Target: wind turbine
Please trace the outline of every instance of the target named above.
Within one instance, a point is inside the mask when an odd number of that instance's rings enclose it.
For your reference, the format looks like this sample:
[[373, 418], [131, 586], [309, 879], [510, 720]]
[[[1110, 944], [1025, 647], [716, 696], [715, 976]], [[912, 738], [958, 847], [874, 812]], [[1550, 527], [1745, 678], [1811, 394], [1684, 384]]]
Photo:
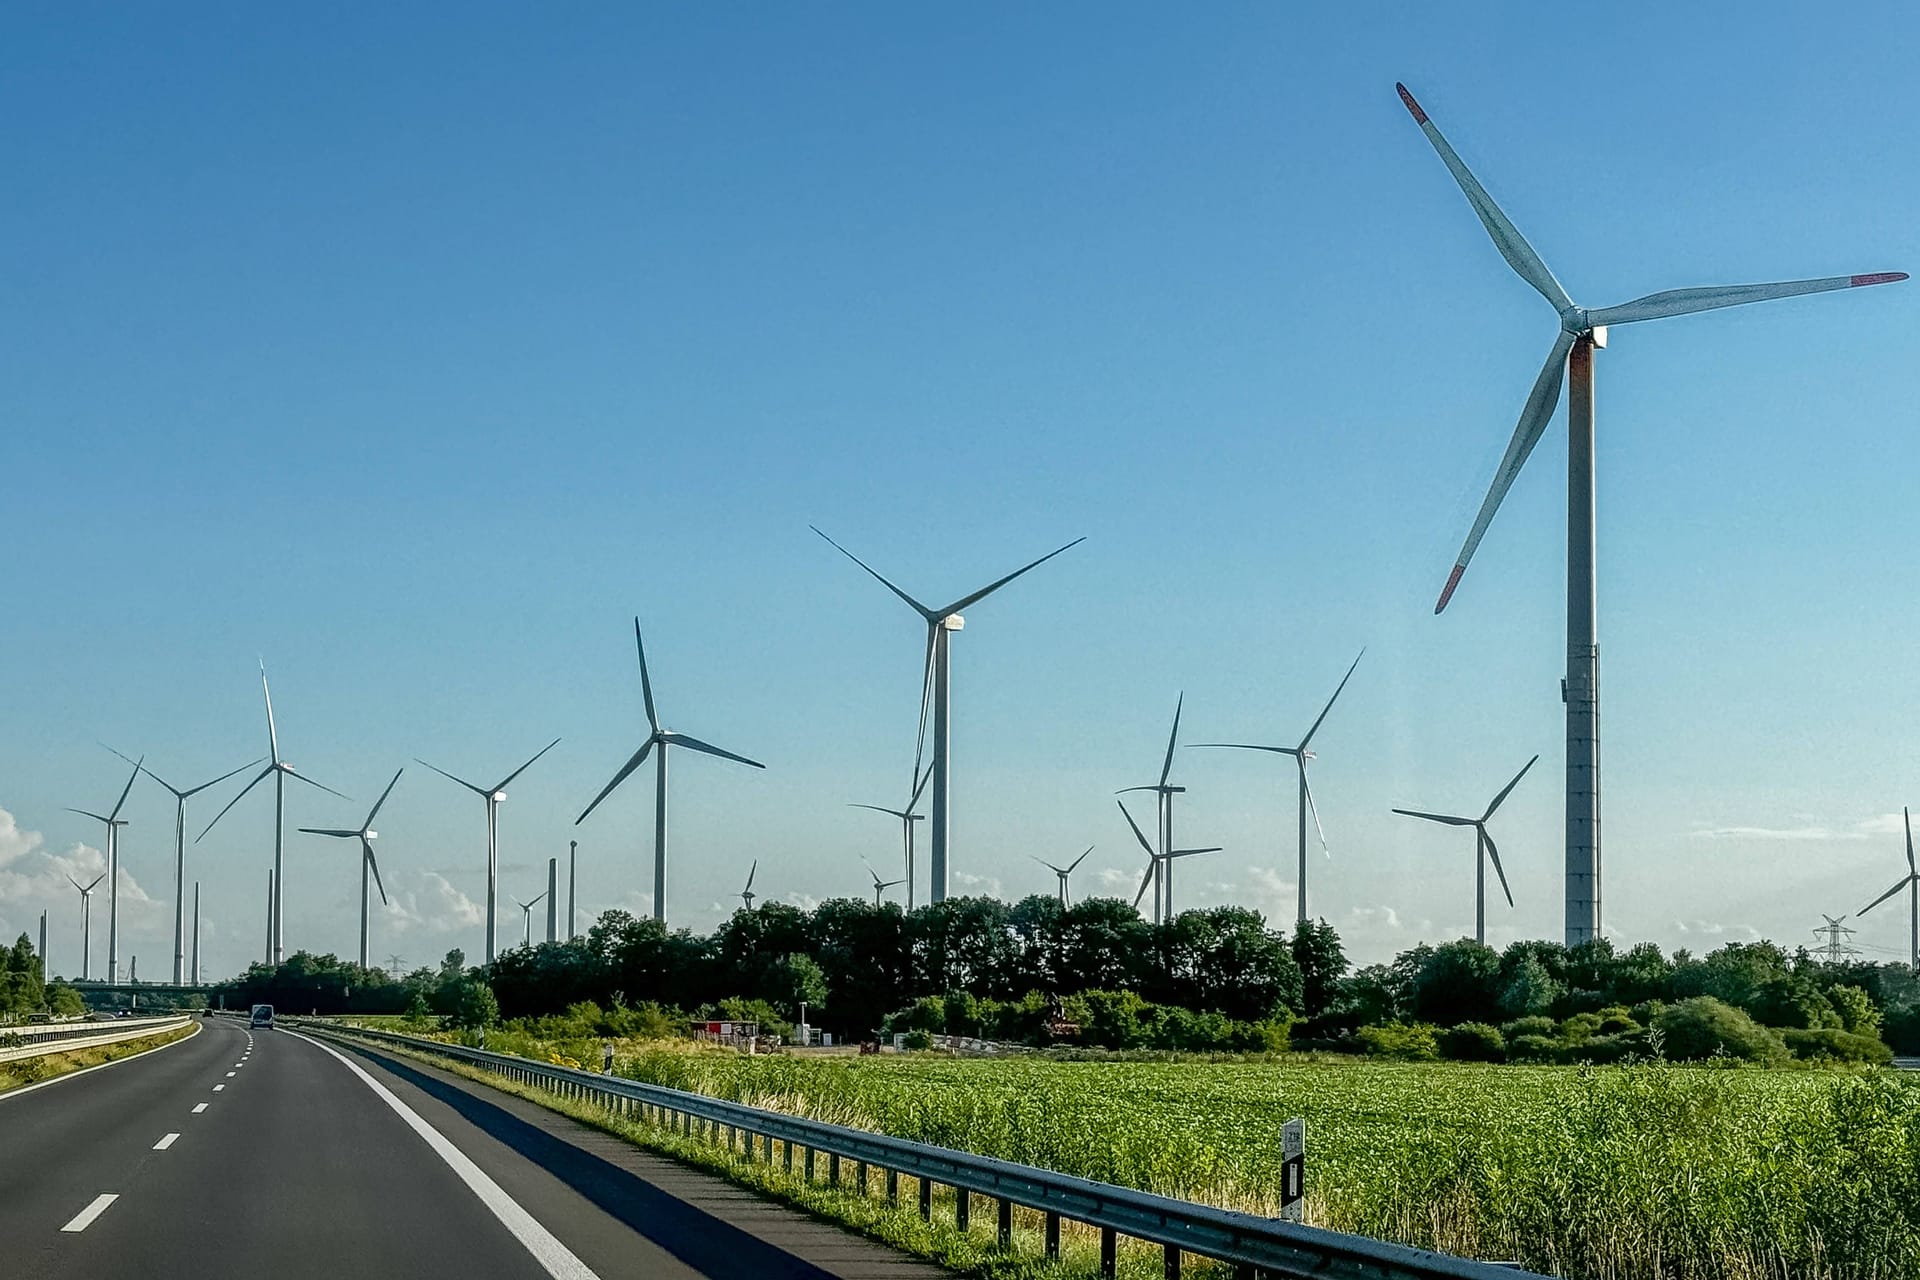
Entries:
[[927, 629], [920, 728], [913, 774], [918, 777], [920, 746], [924, 744], [928, 709], [931, 704], [933, 724], [931, 823], [931, 901], [938, 904], [948, 896], [949, 869], [950, 697], [950, 637], [965, 626], [960, 611], [980, 601], [1027, 572], [1085, 540], [1080, 537], [943, 608], [931, 608], [916, 600], [816, 527], [810, 528], [897, 596], [923, 618]]
[[1298, 744], [1292, 747], [1235, 743], [1209, 743], [1189, 744], [1200, 747], [1262, 751], [1291, 757], [1297, 765], [1298, 869], [1298, 924], [1309, 922], [1307, 880], [1307, 822], [1310, 815], [1324, 853], [1327, 852], [1327, 843], [1310, 787], [1307, 764], [1316, 755], [1308, 749], [1312, 739], [1330, 712], [1365, 652], [1363, 647], [1320, 714]]
[[107, 831], [107, 877], [109, 885], [109, 934], [108, 981], [116, 984], [118, 979], [117, 898], [118, 894], [117, 853], [117, 830], [127, 822], [117, 817], [134, 783], [142, 769], [140, 762], [135, 762], [135, 766], [121, 795], [107, 816], [72, 808], [67, 811], [92, 818], [105, 824]]
[[1490, 857], [1511, 908], [1514, 904], [1494, 841], [1487, 829], [1487, 822], [1539, 757], [1537, 753], [1494, 798], [1479, 818], [1438, 814], [1396, 808], [1392, 812], [1452, 826], [1472, 826], [1476, 832], [1476, 941], [1485, 944], [1485, 865]]
[[1905, 272], [1881, 272], [1776, 283], [1669, 290], [1593, 311], [1576, 305], [1538, 255], [1489, 196], [1404, 86], [1396, 85], [1402, 101], [1453, 176], [1509, 266], [1556, 309], [1561, 329], [1535, 382], [1495, 476], [1434, 608], [1444, 611], [1503, 498], [1549, 423], [1558, 401], [1563, 365], [1569, 386], [1568, 555], [1568, 666], [1562, 693], [1567, 715], [1565, 944], [1573, 946], [1598, 938], [1601, 925], [1598, 647], [1596, 627], [1594, 489], [1594, 350], [1605, 347], [1608, 327], [1817, 292], [1905, 281]]
[[882, 895], [885, 890], [905, 883], [901, 880], [884, 881], [877, 872], [863, 860], [872, 878], [875, 896], [874, 905], [878, 908], [882, 903]]
[[577, 826], [619, 785], [639, 767], [654, 748], [659, 747], [656, 765], [655, 863], [653, 906], [655, 920], [665, 922], [668, 756], [670, 747], [682, 747], [761, 769], [765, 765], [689, 736], [662, 728], [655, 709], [639, 622], [636, 616], [634, 626], [646, 715], [650, 728], [649, 736], [575, 821]]
[[277, 967], [283, 956], [283, 911], [284, 876], [283, 865], [284, 809], [284, 783], [289, 776], [342, 799], [350, 798], [297, 772], [293, 766], [280, 759], [269, 686], [262, 662], [261, 676], [269, 733], [270, 756], [264, 769], [221, 810], [196, 839], [196, 844], [247, 794], [260, 782], [269, 776], [273, 776], [275, 785], [274, 874], [270, 885], [269, 922], [271, 961]]
[[[1153, 864], [1162, 873], [1157, 876], [1150, 875], [1155, 887], [1155, 919], [1157, 924], [1163, 917], [1161, 902], [1164, 897], [1170, 904], [1172, 884], [1172, 866], [1167, 857], [1172, 847], [1172, 796], [1184, 792], [1185, 788], [1168, 784], [1183, 706], [1184, 696], [1183, 691], [1179, 696], [1158, 783], [1121, 789], [1120, 793], [1150, 791], [1155, 793], [1157, 805], [1157, 822], [1160, 862]], [[1171, 916], [1170, 908], [1163, 915]]]
[[905, 810], [896, 810], [868, 804], [852, 804], [848, 806], [879, 812], [893, 817], [901, 823], [903, 836], [904, 864], [904, 879], [907, 889], [907, 910], [913, 910], [915, 877], [914, 860], [915, 844], [913, 823], [924, 820], [924, 816], [913, 812], [932, 771], [931, 766], [926, 772], [918, 774], [918, 780]]
[[757, 896], [751, 889], [757, 870], [757, 858], [751, 863], [749, 875], [740, 896], [743, 903], [743, 908], [751, 913], [753, 900]]
[[184, 960], [183, 937], [184, 876], [184, 813], [186, 799], [217, 784], [262, 761], [258, 758], [210, 781], [184, 790], [177, 788], [143, 765], [113, 748], [106, 748], [120, 758], [135, 765], [138, 772], [142, 772], [172, 794], [176, 800], [176, 858], [173, 986], [183, 985]]
[[69, 882], [80, 892], [83, 905], [83, 957], [80, 978], [84, 981], [90, 980], [90, 903], [91, 893], [105, 875], [103, 872], [83, 887], [68, 874]]
[[379, 835], [373, 828], [374, 819], [403, 772], [403, 768], [398, 770], [369, 812], [363, 826], [357, 829], [324, 829], [300, 828], [300, 832], [358, 841], [361, 849], [361, 906], [358, 962], [362, 969], [368, 968], [370, 904], [369, 877], [378, 888], [383, 906], [388, 902], [380, 877], [372, 843]]
[[1903, 807], [1906, 836], [1906, 856], [1909, 866], [1909, 873], [1857, 914], [1861, 916], [1892, 897], [1905, 887], [1910, 892], [1911, 967], [1920, 972], [1920, 869], [1916, 868], [1910, 813]]
[[1091, 846], [1064, 869], [1033, 855], [1034, 860], [1054, 873], [1058, 879], [1058, 897], [1062, 909], [1070, 908], [1072, 904], [1069, 887], [1069, 876], [1093, 850], [1094, 846]]
[[524, 902], [514, 899], [523, 912], [524, 922], [524, 928], [523, 945], [531, 947], [531, 929], [532, 909], [547, 896], [544, 892], [530, 901]]
[[496, 947], [498, 850], [497, 845], [497, 807], [507, 798], [505, 788], [561, 740], [557, 737], [493, 787], [483, 787], [458, 777], [416, 757], [417, 762], [482, 797], [485, 802], [487, 841], [486, 918], [486, 959], [489, 964], [494, 959]]
[[[1121, 801], [1116, 802], [1137, 839], [1149, 857], [1149, 865], [1133, 903], [1136, 911], [1149, 884], [1157, 882], [1165, 864], [1169, 868], [1173, 859], [1220, 851], [1221, 847], [1184, 849], [1156, 852]], [[1168, 891], [1155, 893], [1154, 922], [1157, 926], [1174, 918], [1170, 887]], [[1166, 880], [1170, 886], [1170, 875]]]

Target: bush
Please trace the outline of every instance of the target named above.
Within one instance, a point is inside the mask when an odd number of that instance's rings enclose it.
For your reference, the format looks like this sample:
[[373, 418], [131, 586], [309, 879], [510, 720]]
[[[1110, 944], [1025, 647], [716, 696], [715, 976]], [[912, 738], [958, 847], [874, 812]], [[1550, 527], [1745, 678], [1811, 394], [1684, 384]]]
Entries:
[[1486, 1023], [1468, 1022], [1443, 1031], [1438, 1036], [1440, 1051], [1447, 1058], [1464, 1061], [1501, 1062], [1506, 1060], [1506, 1040], [1499, 1029]]
[[1631, 1058], [1650, 1058], [1655, 1056], [1646, 1032], [1641, 1030], [1616, 1034], [1595, 1036], [1563, 1050], [1563, 1058], [1570, 1061], [1600, 1064], [1615, 1063]]
[[1603, 1025], [1603, 1019], [1598, 1012], [1583, 1012], [1574, 1014], [1563, 1021], [1559, 1029], [1559, 1038], [1566, 1044], [1577, 1045], [1600, 1033]]
[[1552, 1037], [1534, 1032], [1526, 1032], [1507, 1038], [1507, 1052], [1509, 1061], [1520, 1063], [1550, 1063], [1560, 1061], [1561, 1043]]
[[1761, 1063], [1776, 1063], [1787, 1059], [1786, 1047], [1777, 1033], [1755, 1022], [1747, 1013], [1710, 996], [1697, 996], [1682, 1001], [1664, 1010], [1653, 1024], [1662, 1036], [1665, 1056], [1677, 1060], [1701, 1060], [1723, 1055], [1740, 1060]]
[[1536, 1015], [1516, 1019], [1502, 1025], [1500, 1029], [1509, 1046], [1517, 1038], [1523, 1036], [1537, 1036], [1552, 1039], [1557, 1033], [1557, 1024], [1549, 1017]]
[[1634, 1018], [1628, 1009], [1621, 1005], [1613, 1005], [1600, 1009], [1597, 1015], [1599, 1019], [1598, 1034], [1606, 1036], [1614, 1036], [1633, 1033], [1643, 1029], [1644, 1024]]
[[1433, 1061], [1440, 1055], [1433, 1025], [1420, 1023], [1410, 1025], [1395, 1023], [1360, 1028], [1355, 1036], [1369, 1056], [1405, 1061]]
[[1795, 1059], [1886, 1065], [1892, 1062], [1893, 1050], [1878, 1038], [1827, 1028], [1817, 1029], [1789, 1029], [1780, 1034]]
[[905, 1033], [903, 1043], [905, 1048], [909, 1050], [929, 1050], [932, 1046], [932, 1036], [926, 1031], [917, 1029]]
[[453, 1009], [450, 1018], [453, 1026], [464, 1029], [479, 1030], [496, 1024], [499, 1020], [499, 1007], [493, 991], [487, 984], [477, 979], [465, 978], [454, 991]]

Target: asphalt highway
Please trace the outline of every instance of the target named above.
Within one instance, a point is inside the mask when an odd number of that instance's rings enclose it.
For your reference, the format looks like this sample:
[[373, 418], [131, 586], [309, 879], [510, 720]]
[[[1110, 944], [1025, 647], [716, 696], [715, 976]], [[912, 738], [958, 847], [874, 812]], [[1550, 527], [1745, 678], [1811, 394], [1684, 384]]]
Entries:
[[254, 1031], [231, 1019], [209, 1019], [194, 1037], [154, 1052], [0, 1099], [0, 1276], [110, 1280], [114, 1277], [271, 1278], [381, 1277], [542, 1280], [751, 1276], [758, 1280], [924, 1280], [946, 1274], [519, 1100], [411, 1061], [310, 1040], [285, 1029]]

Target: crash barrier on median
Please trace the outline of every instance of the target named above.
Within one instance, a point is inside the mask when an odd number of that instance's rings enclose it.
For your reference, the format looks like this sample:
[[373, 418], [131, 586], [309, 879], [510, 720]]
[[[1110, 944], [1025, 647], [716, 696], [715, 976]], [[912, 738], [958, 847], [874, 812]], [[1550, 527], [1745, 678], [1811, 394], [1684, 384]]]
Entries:
[[110, 1021], [50, 1025], [40, 1024], [0, 1030], [0, 1063], [55, 1053], [101, 1046], [160, 1033], [189, 1025], [194, 1019], [191, 1015], [174, 1014], [160, 1017], [115, 1019]]
[[1011, 1244], [1015, 1206], [1043, 1213], [1046, 1256], [1058, 1257], [1061, 1221], [1085, 1223], [1100, 1233], [1101, 1274], [1115, 1275], [1117, 1238], [1126, 1237], [1161, 1246], [1168, 1278], [1179, 1277], [1182, 1253], [1235, 1264], [1241, 1277], [1271, 1276], [1321, 1280], [1506, 1280], [1535, 1273], [1194, 1203], [941, 1147], [891, 1137], [618, 1077], [424, 1039], [303, 1019], [287, 1019], [304, 1029], [339, 1038], [387, 1045], [459, 1063], [655, 1125], [686, 1138], [710, 1141], [747, 1160], [774, 1161], [776, 1142], [786, 1171], [801, 1152], [803, 1177], [815, 1180], [818, 1155], [825, 1157], [829, 1185], [842, 1187], [842, 1166], [852, 1162], [855, 1188], [867, 1195], [872, 1172], [882, 1174], [888, 1203], [897, 1203], [901, 1176], [917, 1180], [919, 1214], [930, 1219], [935, 1185], [953, 1188], [956, 1227], [967, 1230], [973, 1195], [994, 1200], [1000, 1242]]

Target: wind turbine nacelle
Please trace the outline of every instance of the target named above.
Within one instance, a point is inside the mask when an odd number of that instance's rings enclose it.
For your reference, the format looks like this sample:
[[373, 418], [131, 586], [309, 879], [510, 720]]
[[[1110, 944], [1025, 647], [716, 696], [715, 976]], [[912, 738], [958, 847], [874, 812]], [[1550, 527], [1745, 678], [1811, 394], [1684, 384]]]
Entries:
[[369, 830], [363, 833], [363, 837], [370, 841], [378, 839], [378, 831]]
[[494, 792], [490, 798], [496, 803], [503, 802], [507, 798], [507, 794], [503, 790]]
[[955, 613], [942, 618], [939, 624], [942, 629], [951, 632], [961, 631], [964, 627], [964, 619], [962, 615]]

